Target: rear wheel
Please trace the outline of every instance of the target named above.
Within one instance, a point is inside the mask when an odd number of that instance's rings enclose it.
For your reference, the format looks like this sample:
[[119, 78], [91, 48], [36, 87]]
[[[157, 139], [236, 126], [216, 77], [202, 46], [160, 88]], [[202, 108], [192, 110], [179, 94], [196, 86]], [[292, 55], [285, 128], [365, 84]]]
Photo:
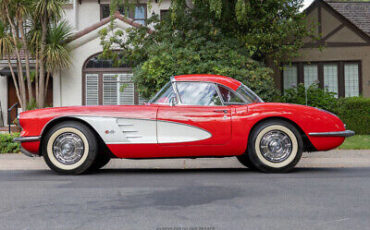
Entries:
[[262, 123], [255, 127], [251, 134], [248, 145], [248, 160], [258, 169], [265, 172], [286, 172], [294, 168], [302, 156], [303, 148], [303, 143], [302, 138], [298, 130], [291, 124], [285, 121], [279, 120], [270, 120]]
[[66, 121], [56, 125], [50, 129], [43, 140], [42, 150], [45, 161], [49, 167], [57, 173], [66, 174], [81, 174], [87, 171], [91, 166], [97, 157], [98, 149], [96, 137], [92, 131], [86, 126], [78, 122], [72, 121]]
[[246, 152], [245, 154], [243, 154], [239, 156], [237, 156], [237, 158], [241, 164], [242, 164], [247, 167], [251, 170], [255, 170], [256, 168], [252, 162], [249, 158], [249, 156]]

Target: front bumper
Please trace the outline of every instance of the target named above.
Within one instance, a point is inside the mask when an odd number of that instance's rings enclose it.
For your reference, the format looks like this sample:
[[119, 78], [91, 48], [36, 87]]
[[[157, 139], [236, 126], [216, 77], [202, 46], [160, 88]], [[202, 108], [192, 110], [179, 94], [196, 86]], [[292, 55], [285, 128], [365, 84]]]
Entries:
[[28, 151], [21, 147], [20, 149], [21, 153], [25, 155], [26, 156], [31, 157], [35, 157], [40, 155], [34, 154]]
[[344, 130], [346, 131], [329, 132], [312, 132], [307, 135], [312, 136], [318, 136], [335, 137], [349, 137], [355, 135], [355, 132], [351, 130]]
[[13, 142], [21, 142], [19, 143], [25, 142], [29, 142], [40, 141], [41, 139], [41, 137], [39, 136], [31, 136], [27, 137], [18, 137], [13, 139]]

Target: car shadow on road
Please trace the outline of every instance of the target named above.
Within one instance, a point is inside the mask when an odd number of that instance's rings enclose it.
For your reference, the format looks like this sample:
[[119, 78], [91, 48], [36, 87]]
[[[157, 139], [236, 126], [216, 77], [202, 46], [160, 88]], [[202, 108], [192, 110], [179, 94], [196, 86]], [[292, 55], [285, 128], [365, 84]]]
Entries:
[[311, 167], [309, 168], [296, 168], [289, 172], [285, 173], [265, 173], [247, 168], [196, 168], [180, 169], [162, 168], [158, 169], [138, 168], [107, 169], [102, 169], [93, 173], [102, 174], [162, 174], [175, 174], [182, 173], [180, 174], [195, 173], [200, 173], [198, 174], [207, 173], [214, 173], [231, 174], [242, 173], [267, 175], [280, 174], [282, 175], [287, 174], [298, 174], [321, 173], [337, 173], [356, 172], [360, 172], [364, 171], [366, 172], [370, 171], [370, 167], [368, 168], [360, 168], [356, 167], [352, 168], [344, 168], [322, 167]]
[[[246, 168], [190, 168], [186, 169], [174, 168], [113, 168], [102, 169], [95, 172], [90, 172], [78, 176], [84, 176], [97, 175], [101, 176], [110, 175], [148, 175], [181, 174], [224, 174], [233, 175], [237, 174], [260, 175], [262, 176], [267, 175], [290, 175], [288, 176], [297, 175], [306, 175], [323, 174], [327, 175], [330, 174], [334, 175], [341, 174], [362, 174], [369, 175], [370, 171], [370, 167], [337, 168], [329, 167], [312, 167], [308, 168], [296, 168], [289, 172], [285, 173], [265, 173], [253, 170]], [[26, 174], [30, 176], [49, 175], [60, 175], [50, 170], [44, 169], [46, 170], [17, 170], [11, 171], [11, 175], [22, 175]], [[9, 173], [9, 171], [4, 171], [0, 171], [0, 175], [2, 172]]]

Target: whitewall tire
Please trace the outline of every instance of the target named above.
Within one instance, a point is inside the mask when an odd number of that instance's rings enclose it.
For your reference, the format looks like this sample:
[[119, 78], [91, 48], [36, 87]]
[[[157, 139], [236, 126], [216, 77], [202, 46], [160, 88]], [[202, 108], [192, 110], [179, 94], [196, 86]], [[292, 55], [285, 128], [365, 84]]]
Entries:
[[265, 172], [286, 172], [294, 168], [302, 156], [303, 148], [303, 143], [301, 135], [297, 129], [291, 124], [282, 120], [271, 120], [262, 123], [256, 126], [251, 133], [248, 143], [247, 154], [249, 161], [258, 169]]
[[66, 174], [81, 174], [87, 171], [91, 166], [97, 157], [98, 148], [96, 138], [93, 132], [87, 127], [79, 122], [71, 121], [67, 121], [58, 124], [49, 130], [43, 139], [42, 146], [44, 159], [48, 166], [57, 173]]

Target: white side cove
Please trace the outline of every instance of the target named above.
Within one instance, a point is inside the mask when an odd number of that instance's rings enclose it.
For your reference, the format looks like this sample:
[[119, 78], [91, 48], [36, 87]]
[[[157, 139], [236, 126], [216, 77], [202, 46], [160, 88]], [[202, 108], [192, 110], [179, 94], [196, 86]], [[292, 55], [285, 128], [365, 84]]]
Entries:
[[175, 122], [157, 121], [158, 143], [169, 143], [188, 142], [197, 141], [207, 139], [211, 137], [212, 135], [208, 132], [202, 129], [192, 126]]
[[197, 141], [206, 139], [212, 136], [210, 133], [202, 129], [192, 126], [180, 123], [163, 121], [158, 121], [146, 119], [131, 119], [127, 118], [105, 117], [83, 116], [77, 116], [77, 118], [84, 120], [94, 128], [106, 144], [131, 144], [176, 143]]

